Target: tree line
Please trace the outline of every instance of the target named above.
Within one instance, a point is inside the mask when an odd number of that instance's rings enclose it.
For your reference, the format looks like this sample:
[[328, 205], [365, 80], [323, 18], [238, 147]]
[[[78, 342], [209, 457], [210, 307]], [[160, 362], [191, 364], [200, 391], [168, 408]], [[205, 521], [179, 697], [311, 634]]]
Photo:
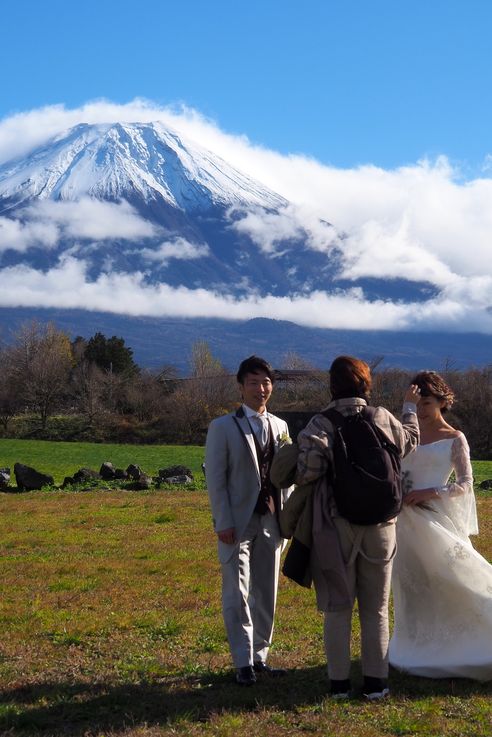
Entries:
[[[31, 322], [21, 327], [12, 343], [0, 345], [0, 433], [4, 436], [95, 441], [202, 444], [210, 419], [236, 407], [239, 397], [235, 378], [214, 355], [206, 341], [198, 341], [190, 347], [188, 376], [182, 378], [174, 366], [168, 365], [152, 371], [138, 366], [124, 338], [96, 333], [89, 339], [78, 337], [73, 340], [52, 323]], [[444, 367], [436, 367], [454, 389], [457, 398], [450, 421], [466, 433], [475, 459], [492, 459], [492, 365], [459, 371], [450, 362]], [[326, 405], [329, 400], [329, 372], [317, 369], [295, 353], [287, 353], [278, 367], [278, 382], [269, 407], [289, 420], [291, 413], [311, 413]], [[374, 384], [371, 403], [384, 405], [398, 416], [404, 390], [412, 376], [411, 372], [393, 368], [384, 368], [381, 357], [372, 362]], [[326, 366], [335, 357], [326, 355]]]

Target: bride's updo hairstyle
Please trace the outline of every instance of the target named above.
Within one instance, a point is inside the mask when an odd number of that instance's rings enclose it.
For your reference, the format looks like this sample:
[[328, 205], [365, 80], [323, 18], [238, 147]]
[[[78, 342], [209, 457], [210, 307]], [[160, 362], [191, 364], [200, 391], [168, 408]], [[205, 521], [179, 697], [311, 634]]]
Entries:
[[422, 397], [434, 396], [437, 399], [446, 403], [441, 409], [442, 415], [452, 406], [454, 399], [454, 393], [439, 374], [433, 371], [421, 371], [409, 382], [418, 386], [421, 392]]
[[362, 360], [349, 356], [339, 356], [333, 362], [330, 368], [330, 388], [332, 399], [335, 400], [345, 398], [359, 397], [367, 400], [369, 396], [372, 385], [372, 380], [369, 366]]

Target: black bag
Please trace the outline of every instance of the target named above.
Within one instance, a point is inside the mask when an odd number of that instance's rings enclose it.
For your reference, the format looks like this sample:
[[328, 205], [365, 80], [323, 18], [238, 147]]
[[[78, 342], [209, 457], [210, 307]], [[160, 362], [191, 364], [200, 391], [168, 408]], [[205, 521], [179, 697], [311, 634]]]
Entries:
[[328, 409], [323, 413], [334, 425], [333, 466], [329, 471], [330, 481], [333, 487], [335, 501], [339, 514], [352, 523], [362, 525], [370, 525], [388, 521], [400, 512], [402, 504], [401, 471], [401, 460], [399, 450], [374, 423], [375, 407], [365, 407], [354, 415], [344, 416], [335, 409]]
[[310, 548], [305, 545], [295, 537], [293, 537], [286, 555], [282, 568], [282, 573], [287, 577], [303, 587], [310, 588], [312, 581], [310, 562], [311, 552]]

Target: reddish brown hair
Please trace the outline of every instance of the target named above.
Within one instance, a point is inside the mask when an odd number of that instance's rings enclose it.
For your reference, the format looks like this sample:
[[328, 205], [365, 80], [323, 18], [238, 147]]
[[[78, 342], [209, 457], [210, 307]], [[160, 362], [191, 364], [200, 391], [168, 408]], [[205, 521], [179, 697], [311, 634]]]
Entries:
[[336, 399], [354, 397], [368, 398], [372, 385], [372, 380], [369, 366], [363, 361], [354, 357], [348, 356], [339, 356], [333, 362], [330, 368], [330, 386], [332, 399]]

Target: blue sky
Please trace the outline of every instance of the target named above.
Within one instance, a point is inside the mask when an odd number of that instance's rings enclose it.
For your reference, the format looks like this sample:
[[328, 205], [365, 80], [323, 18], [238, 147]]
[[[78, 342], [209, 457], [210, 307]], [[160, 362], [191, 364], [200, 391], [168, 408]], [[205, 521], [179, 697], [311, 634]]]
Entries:
[[415, 0], [411, 4], [392, 0], [251, 0], [247, 2], [184, 0], [180, 2], [111, 0], [19, 0], [2, 5], [2, 20], [0, 117], [59, 102], [73, 108], [100, 97], [122, 104], [141, 96], [163, 105], [184, 103], [216, 121], [224, 131], [246, 135], [254, 142], [283, 153], [301, 153], [337, 167], [352, 167], [369, 162], [388, 169], [443, 154], [467, 176], [476, 176], [491, 150], [491, 51], [492, 3], [487, 0]]

